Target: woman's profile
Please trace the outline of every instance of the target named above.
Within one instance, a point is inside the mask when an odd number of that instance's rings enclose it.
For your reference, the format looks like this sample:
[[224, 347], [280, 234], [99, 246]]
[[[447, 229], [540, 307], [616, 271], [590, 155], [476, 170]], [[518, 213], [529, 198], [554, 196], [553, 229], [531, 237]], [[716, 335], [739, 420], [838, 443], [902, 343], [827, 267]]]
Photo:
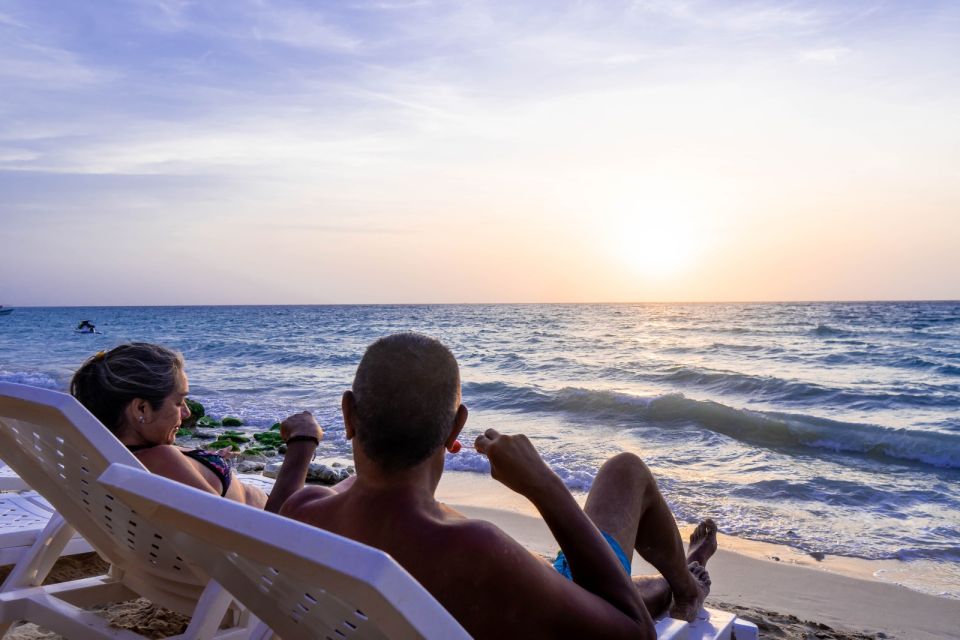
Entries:
[[184, 370], [184, 361], [179, 353], [155, 344], [137, 342], [118, 346], [106, 352], [101, 351], [83, 363], [71, 379], [70, 392], [133, 453], [144, 466], [152, 472], [235, 501], [276, 512], [289, 495], [303, 486], [308, 466], [323, 434], [319, 425], [309, 412], [294, 414], [281, 423], [281, 435], [287, 445], [287, 453], [269, 499], [261, 489], [244, 484], [235, 478], [230, 465], [222, 452], [182, 448], [174, 443], [182, 421], [191, 415], [186, 400], [189, 393], [189, 382]]

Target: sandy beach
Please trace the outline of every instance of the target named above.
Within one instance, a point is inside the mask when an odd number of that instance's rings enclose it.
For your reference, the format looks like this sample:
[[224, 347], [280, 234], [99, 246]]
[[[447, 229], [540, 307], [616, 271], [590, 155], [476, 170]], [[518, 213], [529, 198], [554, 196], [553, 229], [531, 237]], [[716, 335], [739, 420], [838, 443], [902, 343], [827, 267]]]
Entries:
[[[706, 605], [732, 612], [759, 625], [762, 638], [847, 640], [893, 638], [905, 640], [943, 640], [957, 637], [955, 621], [960, 620], [960, 601], [927, 595], [869, 577], [881, 563], [828, 558], [818, 560], [790, 549], [720, 535], [720, 549], [708, 566], [713, 576], [713, 588]], [[528, 502], [490, 478], [466, 473], [446, 472], [438, 490], [438, 498], [471, 517], [487, 519], [495, 523], [534, 552], [552, 558], [558, 548], [551, 534]], [[183, 616], [154, 606], [143, 599], [108, 606], [98, 611], [118, 627], [131, 629], [155, 639], [182, 632], [187, 621]], [[56, 582], [105, 572], [107, 565], [93, 553], [59, 560], [47, 582]], [[61, 637], [31, 623], [14, 628], [4, 637], [8, 640], [53, 640]], [[655, 573], [651, 568], [635, 556], [632, 572], [636, 575]], [[0, 569], [0, 581], [7, 575], [7, 566]]]

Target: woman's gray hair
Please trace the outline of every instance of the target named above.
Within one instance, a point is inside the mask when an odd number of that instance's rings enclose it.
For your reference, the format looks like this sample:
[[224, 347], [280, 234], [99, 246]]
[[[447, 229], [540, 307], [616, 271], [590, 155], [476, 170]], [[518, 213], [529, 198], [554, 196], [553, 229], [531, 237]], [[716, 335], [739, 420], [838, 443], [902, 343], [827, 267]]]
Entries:
[[159, 409], [165, 399], [176, 389], [183, 366], [183, 359], [181, 354], [161, 346], [148, 343], [136, 342], [118, 346], [106, 352], [102, 351], [87, 359], [74, 375], [70, 384], [70, 393], [117, 436], [123, 425], [124, 411], [133, 399], [145, 399], [154, 410]]

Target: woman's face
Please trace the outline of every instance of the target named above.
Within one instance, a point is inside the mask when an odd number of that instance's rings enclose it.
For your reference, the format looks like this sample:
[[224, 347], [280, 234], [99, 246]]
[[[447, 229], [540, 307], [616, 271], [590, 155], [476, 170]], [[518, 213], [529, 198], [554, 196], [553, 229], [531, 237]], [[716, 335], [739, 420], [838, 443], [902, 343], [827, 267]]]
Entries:
[[150, 445], [173, 444], [178, 430], [182, 421], [191, 415], [185, 401], [189, 391], [188, 380], [184, 372], [179, 371], [174, 389], [163, 401], [159, 408], [145, 412], [143, 423], [138, 423], [137, 430], [140, 438]]

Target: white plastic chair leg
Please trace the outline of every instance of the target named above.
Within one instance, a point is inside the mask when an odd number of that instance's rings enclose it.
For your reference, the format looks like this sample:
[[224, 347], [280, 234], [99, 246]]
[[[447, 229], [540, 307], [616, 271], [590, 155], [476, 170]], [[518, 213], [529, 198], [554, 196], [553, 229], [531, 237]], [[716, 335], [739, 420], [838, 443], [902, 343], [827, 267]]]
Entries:
[[232, 595], [212, 579], [205, 588], [198, 601], [190, 622], [184, 634], [177, 636], [183, 640], [209, 640], [215, 636], [234, 599]]
[[14, 589], [35, 586], [39, 586], [48, 575], [52, 567], [76, 532], [59, 514], [55, 513], [31, 547], [15, 566], [0, 588], [0, 593]]
[[0, 594], [0, 615], [6, 626], [20, 619], [42, 624], [43, 627], [72, 640], [143, 640], [142, 636], [132, 632], [111, 627], [105, 619], [93, 613], [85, 611], [46, 593], [41, 588], [31, 588], [18, 592], [17, 606], [6, 606], [15, 604], [2, 599], [10, 594]]

